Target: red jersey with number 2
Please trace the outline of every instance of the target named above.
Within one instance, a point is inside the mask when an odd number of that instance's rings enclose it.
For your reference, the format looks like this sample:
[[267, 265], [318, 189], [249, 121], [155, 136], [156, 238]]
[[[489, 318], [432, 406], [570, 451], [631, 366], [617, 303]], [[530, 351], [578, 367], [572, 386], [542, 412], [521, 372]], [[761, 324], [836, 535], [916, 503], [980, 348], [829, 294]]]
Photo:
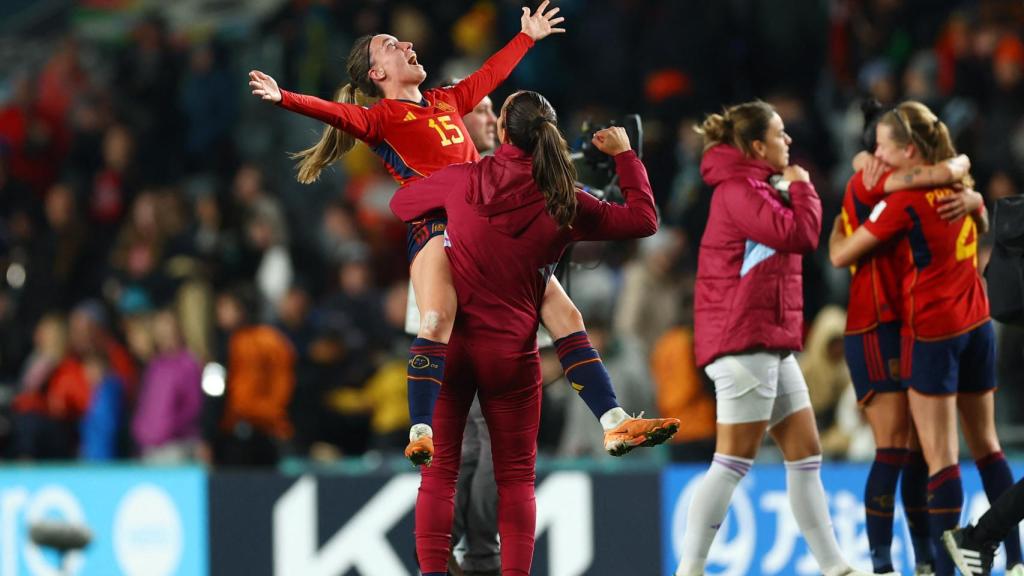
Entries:
[[919, 340], [942, 340], [954, 337], [971, 330], [989, 319], [989, 304], [977, 270], [977, 227], [970, 215], [951, 222], [943, 221], [938, 212], [940, 198], [957, 193], [949, 188], [938, 188], [927, 191], [896, 192], [878, 203], [864, 227], [883, 242], [902, 234], [909, 249], [912, 266], [902, 281], [903, 309], [903, 333]]
[[[907, 259], [905, 247], [897, 238], [879, 247], [850, 267], [852, 274], [847, 312], [846, 334], [861, 334], [874, 329], [880, 324], [901, 320], [901, 281]], [[884, 174], [870, 190], [863, 183], [863, 172], [858, 171], [849, 179], [843, 200], [842, 219], [844, 233], [849, 236], [868, 219], [875, 205], [886, 198], [885, 185], [892, 172]]]

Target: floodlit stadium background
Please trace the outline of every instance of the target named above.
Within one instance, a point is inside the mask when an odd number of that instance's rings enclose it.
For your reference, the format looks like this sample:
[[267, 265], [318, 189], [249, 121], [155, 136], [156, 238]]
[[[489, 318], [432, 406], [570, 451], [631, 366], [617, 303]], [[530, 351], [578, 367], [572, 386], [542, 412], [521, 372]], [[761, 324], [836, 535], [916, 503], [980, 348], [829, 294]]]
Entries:
[[[66, 573], [86, 575], [413, 575], [412, 511], [418, 479], [400, 456], [408, 427], [404, 387], [406, 273], [403, 228], [386, 209], [394, 185], [372, 153], [361, 147], [314, 186], [298, 185], [286, 154], [315, 142], [321, 126], [250, 97], [245, 74], [254, 67], [270, 73], [284, 88], [328, 98], [344, 79], [344, 57], [356, 35], [384, 31], [414, 42], [430, 84], [469, 73], [518, 31], [521, 1], [415, 2], [319, 0], [175, 0], [5, 0], [0, 6], [0, 451], [0, 576], [57, 574], [58, 557], [28, 542], [27, 527], [36, 518], [57, 518], [89, 525], [94, 544], [66, 558]], [[869, 94], [888, 104], [907, 97], [929, 104], [949, 126], [989, 203], [1021, 191], [1024, 161], [1024, 4], [1016, 1], [891, 0], [559, 1], [569, 33], [540, 42], [493, 97], [497, 105], [515, 88], [537, 89], [553, 102], [566, 135], [578, 143], [583, 122], [603, 123], [630, 112], [643, 116], [645, 158], [662, 216], [662, 231], [641, 242], [577, 246], [567, 284], [616, 383], [620, 401], [630, 411], [681, 417], [679, 443], [618, 460], [601, 454], [599, 426], [561, 379], [557, 358], [548, 353], [540, 446], [536, 575], [669, 575], [678, 560], [688, 486], [706, 467], [713, 430], [713, 399], [693, 368], [691, 321], [695, 256], [711, 192], [699, 178], [700, 141], [690, 128], [704, 114], [757, 96], [776, 106], [793, 138], [792, 161], [808, 169], [822, 198], [827, 224], [836, 213], [862, 130], [858, 101]], [[276, 465], [240, 470], [209, 461], [202, 447], [164, 456], [172, 465], [139, 459], [139, 431], [153, 422], [135, 415], [128, 401], [108, 415], [120, 430], [116, 446], [79, 447], [76, 422], [43, 423], [24, 399], [69, 355], [102, 351], [115, 370], [137, 380], [151, 367], [160, 310], [171, 310], [202, 369], [202, 415], [183, 424], [211, 436], [223, 396], [227, 335], [217, 296], [245, 282], [253, 283], [257, 313], [287, 336], [298, 353], [290, 415], [294, 440], [273, 448]], [[869, 566], [860, 495], [874, 446], [854, 404], [847, 373], [829, 345], [842, 331], [848, 274], [828, 266], [825, 243], [804, 261], [807, 345], [801, 357], [829, 461], [823, 472], [840, 542], [857, 566]], [[779, 455], [768, 447], [738, 492], [708, 567], [712, 574], [814, 574], [814, 565], [789, 513]], [[1024, 475], [1023, 330], [999, 325], [997, 420], [1005, 449]], [[987, 506], [972, 464], [965, 461], [966, 515], [976, 516]], [[894, 556], [904, 572], [911, 568], [907, 532], [898, 513]]]

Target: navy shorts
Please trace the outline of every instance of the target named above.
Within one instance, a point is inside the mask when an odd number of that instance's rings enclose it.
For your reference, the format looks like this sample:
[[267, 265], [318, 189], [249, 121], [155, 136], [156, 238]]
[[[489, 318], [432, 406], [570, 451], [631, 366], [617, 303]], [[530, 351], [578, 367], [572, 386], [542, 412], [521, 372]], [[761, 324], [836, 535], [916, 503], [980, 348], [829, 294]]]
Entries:
[[[937, 341], [925, 341], [906, 338], [904, 345], [904, 379], [914, 391], [928, 395], [949, 395], [959, 393], [981, 393], [996, 389], [995, 370], [995, 338], [992, 322], [988, 321], [975, 329], [955, 337]], [[908, 366], [907, 355], [910, 361]]]
[[447, 223], [447, 219], [443, 217], [436, 217], [423, 219], [409, 224], [407, 234], [407, 250], [408, 262], [411, 264], [421, 249], [434, 237], [443, 235], [446, 229]]
[[869, 331], [859, 334], [844, 336], [844, 343], [846, 360], [849, 367], [859, 405], [865, 405], [878, 393], [906, 391], [907, 387], [900, 377], [900, 322], [883, 323]]

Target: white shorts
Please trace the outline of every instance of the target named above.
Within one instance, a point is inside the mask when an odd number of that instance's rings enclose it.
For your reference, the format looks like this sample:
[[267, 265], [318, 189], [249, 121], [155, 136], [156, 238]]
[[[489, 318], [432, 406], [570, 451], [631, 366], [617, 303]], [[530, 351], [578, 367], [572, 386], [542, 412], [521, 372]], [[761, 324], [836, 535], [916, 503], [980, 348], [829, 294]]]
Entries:
[[794, 355], [789, 354], [782, 358], [778, 353], [758, 352], [720, 357], [706, 367], [705, 371], [715, 384], [717, 407], [717, 422], [724, 424], [734, 424], [767, 421], [773, 426], [792, 414], [811, 405], [806, 383]]

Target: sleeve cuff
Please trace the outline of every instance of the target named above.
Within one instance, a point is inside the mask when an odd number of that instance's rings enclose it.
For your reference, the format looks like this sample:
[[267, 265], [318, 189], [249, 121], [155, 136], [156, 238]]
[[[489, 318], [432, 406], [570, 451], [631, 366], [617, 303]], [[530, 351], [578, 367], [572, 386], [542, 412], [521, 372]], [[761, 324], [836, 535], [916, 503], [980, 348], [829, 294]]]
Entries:
[[535, 41], [528, 35], [524, 32], [520, 31], [517, 35], [517, 37], [521, 37], [525, 40], [527, 47], [532, 47], [535, 45]]

